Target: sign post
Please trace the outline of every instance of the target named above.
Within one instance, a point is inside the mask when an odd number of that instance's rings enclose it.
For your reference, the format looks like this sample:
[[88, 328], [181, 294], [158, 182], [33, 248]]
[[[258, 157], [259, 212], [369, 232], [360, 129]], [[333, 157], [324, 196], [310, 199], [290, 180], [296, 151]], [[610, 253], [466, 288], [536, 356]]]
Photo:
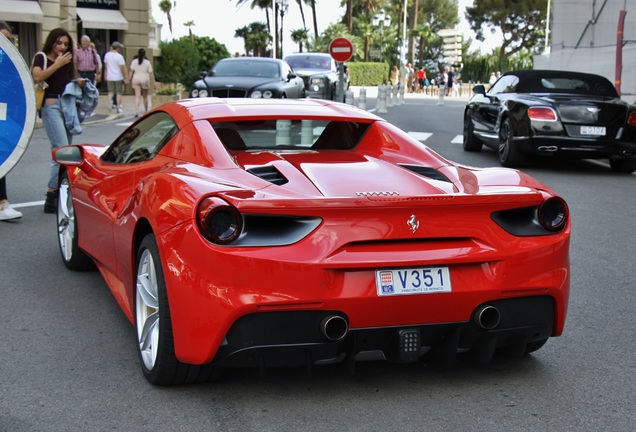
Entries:
[[5, 176], [17, 163], [24, 153], [30, 141], [35, 124], [36, 113], [34, 85], [30, 70], [18, 50], [4, 35], [0, 34], [0, 178]]
[[340, 37], [331, 41], [329, 48], [329, 52], [332, 58], [338, 63], [339, 77], [339, 81], [337, 99], [340, 103], [344, 101], [344, 79], [345, 73], [344, 62], [350, 60], [353, 54], [353, 45], [348, 39]]

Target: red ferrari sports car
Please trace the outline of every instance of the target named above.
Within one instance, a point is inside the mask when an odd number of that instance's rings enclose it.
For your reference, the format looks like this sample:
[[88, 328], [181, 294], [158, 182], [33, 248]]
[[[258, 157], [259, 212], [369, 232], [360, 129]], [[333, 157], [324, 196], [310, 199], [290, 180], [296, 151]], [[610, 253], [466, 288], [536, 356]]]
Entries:
[[522, 355], [539, 349], [549, 337], [562, 334], [568, 305], [570, 221], [567, 204], [554, 191], [520, 171], [503, 168], [476, 169], [450, 162], [381, 118], [349, 105], [322, 100], [205, 99], [184, 100], [158, 107], [131, 125], [110, 145], [72, 145], [55, 150], [54, 159], [61, 165], [57, 219], [60, 251], [65, 265], [74, 271], [96, 266], [136, 331], [143, 374], [153, 384], [166, 385], [208, 380], [225, 366], [260, 367], [330, 364], [343, 361], [386, 360], [401, 362], [451, 363], [458, 355], [483, 363], [498, 352]]

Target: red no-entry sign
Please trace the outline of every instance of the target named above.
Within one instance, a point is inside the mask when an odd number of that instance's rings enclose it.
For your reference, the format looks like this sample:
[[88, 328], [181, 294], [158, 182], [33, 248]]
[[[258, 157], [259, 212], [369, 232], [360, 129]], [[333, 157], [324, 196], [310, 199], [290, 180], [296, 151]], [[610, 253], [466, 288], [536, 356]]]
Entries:
[[332, 40], [329, 46], [329, 52], [333, 59], [338, 62], [346, 62], [352, 57], [353, 53], [353, 47], [352, 42], [345, 38], [337, 38]]

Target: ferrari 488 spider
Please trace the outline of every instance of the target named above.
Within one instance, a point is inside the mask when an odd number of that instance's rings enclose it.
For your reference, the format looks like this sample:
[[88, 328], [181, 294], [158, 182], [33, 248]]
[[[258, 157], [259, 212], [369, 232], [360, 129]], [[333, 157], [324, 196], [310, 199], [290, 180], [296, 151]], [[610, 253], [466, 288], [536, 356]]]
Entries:
[[76, 145], [56, 149], [53, 157], [61, 165], [57, 219], [59, 244], [64, 264], [71, 269], [84, 269], [96, 265], [127, 317], [135, 326], [142, 369], [149, 382], [166, 385], [206, 380], [225, 366], [261, 367], [324, 364], [380, 359], [401, 362], [451, 363], [457, 355], [483, 362], [502, 351], [522, 355], [539, 349], [549, 337], [562, 334], [568, 305], [570, 220], [567, 205], [555, 192], [522, 172], [503, 168], [477, 169], [452, 163], [377, 116], [348, 105], [316, 99], [283, 100], [207, 98], [183, 100], [158, 107], [128, 127], [110, 146]]
[[498, 151], [501, 164], [512, 168], [526, 163], [529, 156], [549, 156], [565, 158], [608, 159], [613, 171], [628, 173], [636, 171], [636, 107], [621, 100], [613, 85], [605, 77], [585, 73], [544, 70], [510, 71], [501, 76], [487, 92], [482, 84], [474, 87], [475, 94], [466, 107], [464, 115], [463, 147], [467, 151], [480, 151], [484, 144]]

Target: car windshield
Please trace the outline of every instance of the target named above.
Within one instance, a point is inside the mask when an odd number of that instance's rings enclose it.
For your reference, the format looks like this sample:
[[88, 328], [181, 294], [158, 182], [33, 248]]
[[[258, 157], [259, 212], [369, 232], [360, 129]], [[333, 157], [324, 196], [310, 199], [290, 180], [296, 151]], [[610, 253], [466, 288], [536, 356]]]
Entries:
[[292, 56], [285, 59], [293, 69], [310, 69], [331, 70], [331, 61], [329, 57], [323, 56], [301, 55], [296, 56]]
[[223, 61], [215, 65], [212, 71], [214, 76], [237, 76], [256, 77], [279, 78], [280, 76], [279, 66], [277, 62], [261, 61], [254, 61], [247, 59], [243, 60]]
[[564, 76], [539, 76], [526, 80], [521, 80], [516, 90], [518, 93], [570, 93], [594, 95], [616, 97], [618, 96], [614, 87], [606, 78], [591, 76], [574, 76], [570, 77]]
[[336, 149], [341, 150], [354, 148], [360, 141], [371, 124], [345, 121], [287, 119], [261, 120], [226, 122], [215, 122], [211, 123], [215, 131], [227, 149], [234, 150], [315, 150]]

